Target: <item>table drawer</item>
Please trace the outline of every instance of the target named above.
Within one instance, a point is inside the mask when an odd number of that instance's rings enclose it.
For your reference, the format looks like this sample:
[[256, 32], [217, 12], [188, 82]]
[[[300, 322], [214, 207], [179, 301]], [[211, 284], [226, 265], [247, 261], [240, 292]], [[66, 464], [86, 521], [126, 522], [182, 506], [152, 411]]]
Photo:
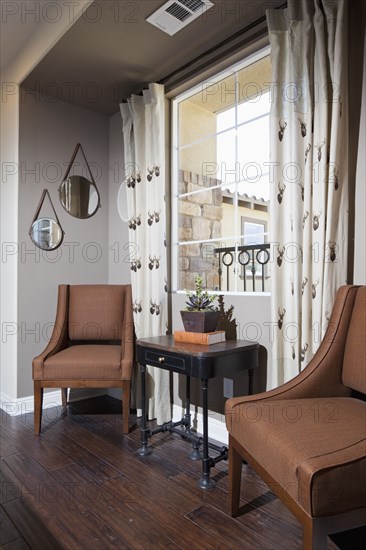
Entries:
[[187, 370], [189, 368], [190, 358], [184, 358], [174, 355], [168, 353], [146, 350], [144, 354], [144, 358], [147, 365], [157, 366], [157, 367], [176, 371], [177, 372], [188, 373]]

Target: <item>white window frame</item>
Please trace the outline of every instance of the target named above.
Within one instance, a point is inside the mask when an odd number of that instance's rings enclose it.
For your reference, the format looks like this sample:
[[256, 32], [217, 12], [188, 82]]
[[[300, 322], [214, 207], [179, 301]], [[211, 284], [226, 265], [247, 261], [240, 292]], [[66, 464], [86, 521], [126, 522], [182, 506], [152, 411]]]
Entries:
[[[243, 60], [218, 73], [217, 75], [203, 80], [192, 88], [185, 92], [177, 96], [171, 100], [172, 111], [171, 126], [172, 146], [171, 169], [171, 280], [173, 292], [185, 292], [178, 288], [178, 248], [179, 244], [178, 237], [179, 222], [178, 205], [178, 195], [179, 153], [179, 104], [189, 98], [195, 95], [201, 91], [203, 85], [207, 82], [214, 84], [245, 68], [261, 59], [270, 55], [270, 45], [250, 55]], [[220, 294], [231, 294], [238, 295], [259, 294], [237, 291], [236, 289], [228, 292], [220, 290]], [[240, 235], [238, 224], [238, 217], [236, 214], [235, 219], [235, 238]], [[190, 241], [184, 242], [185, 245], [203, 242], [210, 242], [210, 240], [203, 241]], [[235, 127], [213, 134], [216, 136], [220, 133], [224, 133]], [[232, 236], [221, 240], [233, 240]], [[235, 208], [237, 211], [238, 205], [236, 200]], [[211, 239], [213, 243], [218, 239]], [[225, 186], [230, 185], [226, 181]]]

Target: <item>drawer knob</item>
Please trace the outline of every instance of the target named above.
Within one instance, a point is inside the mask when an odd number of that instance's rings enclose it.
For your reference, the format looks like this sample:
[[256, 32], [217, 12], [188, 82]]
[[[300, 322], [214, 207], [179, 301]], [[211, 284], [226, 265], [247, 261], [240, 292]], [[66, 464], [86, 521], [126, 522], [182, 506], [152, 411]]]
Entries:
[[162, 364], [163, 363], [165, 362], [165, 358], [163, 357], [159, 357], [158, 360], [158, 362]]

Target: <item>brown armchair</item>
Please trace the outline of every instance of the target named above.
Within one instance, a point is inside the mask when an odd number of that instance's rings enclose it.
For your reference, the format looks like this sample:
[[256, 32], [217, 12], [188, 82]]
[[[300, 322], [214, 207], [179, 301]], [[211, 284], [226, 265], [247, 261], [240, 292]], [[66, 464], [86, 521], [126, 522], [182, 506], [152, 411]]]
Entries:
[[134, 351], [134, 331], [132, 307], [131, 285], [60, 285], [58, 291], [58, 299], [56, 319], [52, 337], [44, 352], [33, 359], [34, 401], [34, 434], [39, 435], [41, 427], [43, 392], [44, 388], [62, 388], [62, 404], [67, 405], [67, 388], [98, 388], [121, 387], [123, 394], [123, 433], [129, 433], [130, 389]]
[[230, 399], [226, 405], [226, 422], [229, 433], [229, 493], [230, 511], [233, 516], [240, 514], [240, 484], [242, 459], [248, 462], [303, 525], [303, 543], [306, 550], [326, 548], [327, 535], [366, 524], [366, 352], [366, 287], [346, 286], [339, 289], [328, 328], [323, 341], [311, 362], [297, 377], [276, 389], [261, 394]]

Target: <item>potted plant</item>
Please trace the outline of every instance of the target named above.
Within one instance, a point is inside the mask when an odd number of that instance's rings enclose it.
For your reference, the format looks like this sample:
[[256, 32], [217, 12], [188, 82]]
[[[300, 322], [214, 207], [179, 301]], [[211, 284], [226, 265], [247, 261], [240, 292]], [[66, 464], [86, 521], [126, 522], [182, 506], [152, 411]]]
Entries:
[[216, 294], [210, 294], [202, 288], [203, 279], [198, 274], [195, 278], [195, 291], [186, 291], [188, 299], [186, 302], [186, 309], [181, 311], [181, 315], [185, 331], [190, 332], [197, 332], [202, 333], [215, 331], [220, 313], [218, 309], [213, 303], [217, 296]]

